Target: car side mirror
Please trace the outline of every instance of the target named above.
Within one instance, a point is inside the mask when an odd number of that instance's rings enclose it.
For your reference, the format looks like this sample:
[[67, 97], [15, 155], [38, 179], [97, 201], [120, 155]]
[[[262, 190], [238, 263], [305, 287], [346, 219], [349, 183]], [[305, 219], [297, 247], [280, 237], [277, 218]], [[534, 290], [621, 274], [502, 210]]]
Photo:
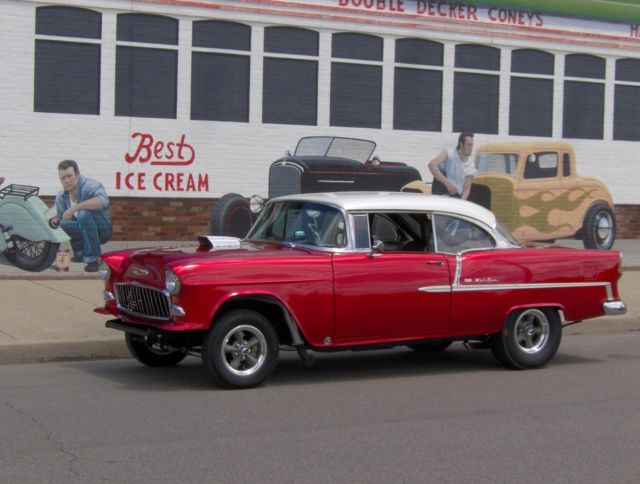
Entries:
[[384, 243], [381, 241], [377, 239], [376, 238], [373, 242], [372, 248], [369, 254], [371, 258], [372, 257], [376, 257], [381, 256], [384, 252]]
[[371, 160], [372, 165], [375, 166], [379, 166], [381, 163], [381, 161], [378, 155], [374, 155]]

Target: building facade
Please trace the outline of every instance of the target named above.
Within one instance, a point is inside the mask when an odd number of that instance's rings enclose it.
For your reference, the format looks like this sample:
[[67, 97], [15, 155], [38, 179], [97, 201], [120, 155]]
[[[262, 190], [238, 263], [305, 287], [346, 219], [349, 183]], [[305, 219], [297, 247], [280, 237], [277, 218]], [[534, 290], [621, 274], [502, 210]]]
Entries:
[[102, 181], [111, 198], [116, 239], [177, 240], [205, 233], [216, 199], [228, 192], [266, 195], [269, 165], [304, 136], [333, 135], [375, 140], [381, 160], [401, 161], [419, 169], [424, 180], [432, 179], [426, 164], [443, 146], [454, 146], [459, 131], [475, 132], [475, 145], [505, 141], [562, 140], [574, 146], [579, 174], [596, 178], [607, 184], [616, 206], [619, 237], [640, 238], [640, 171], [636, 151], [640, 146], [640, 33], [638, 24], [559, 16], [523, 9], [425, 0], [199, 1], [173, 0], [117, 1], [68, 0], [64, 1], [0, 0], [0, 69], [3, 169], [7, 182], [39, 186], [41, 195], [48, 203], [59, 189], [56, 167], [60, 159], [76, 159], [83, 174]]

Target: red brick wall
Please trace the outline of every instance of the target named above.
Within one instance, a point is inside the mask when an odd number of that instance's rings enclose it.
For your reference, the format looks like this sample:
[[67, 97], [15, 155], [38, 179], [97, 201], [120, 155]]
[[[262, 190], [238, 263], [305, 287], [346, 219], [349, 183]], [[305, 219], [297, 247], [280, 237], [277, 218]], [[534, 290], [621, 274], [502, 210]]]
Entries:
[[[210, 234], [210, 223], [211, 213], [216, 200], [212, 199], [175, 198], [138, 198], [110, 197], [110, 208], [114, 232], [113, 240], [120, 241], [124, 240], [141, 241], [163, 241], [193, 240], [196, 235]], [[615, 207], [617, 222], [617, 239], [640, 239], [640, 205], [619, 205]], [[53, 197], [41, 197], [49, 207], [53, 203]]]
[[615, 207], [617, 226], [617, 239], [636, 239], [640, 238], [640, 205], [618, 205]]
[[[172, 198], [138, 198], [110, 197], [110, 212], [112, 220], [113, 234], [112, 240], [117, 241], [129, 240], [134, 241], [163, 241], [193, 240], [198, 235], [210, 234], [209, 228], [212, 209], [215, 204], [214, 199]], [[54, 197], [42, 197], [43, 201], [50, 206], [54, 204]]]

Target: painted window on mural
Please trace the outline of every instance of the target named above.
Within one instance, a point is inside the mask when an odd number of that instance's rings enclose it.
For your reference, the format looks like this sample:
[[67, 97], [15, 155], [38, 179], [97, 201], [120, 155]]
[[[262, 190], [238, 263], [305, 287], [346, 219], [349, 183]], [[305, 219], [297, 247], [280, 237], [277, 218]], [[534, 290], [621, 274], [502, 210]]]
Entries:
[[[116, 71], [115, 116], [125, 116], [159, 118], [175, 118], [177, 97], [177, 64], [178, 20], [169, 17], [144, 14], [119, 14], [117, 22]], [[126, 41], [127, 45], [119, 44]]]
[[496, 48], [482, 45], [470, 44], [461, 44], [456, 46], [455, 53], [455, 61], [453, 115], [453, 132], [469, 131], [477, 133], [498, 134], [499, 79], [500, 59], [500, 50]]
[[[351, 33], [335, 33], [332, 37], [332, 51], [330, 105], [330, 126], [337, 126], [373, 128], [381, 128], [382, 73], [383, 45], [382, 38], [370, 35]], [[340, 60], [349, 58], [350, 62]]]
[[[100, 115], [100, 72], [101, 50], [100, 40], [102, 35], [101, 26], [101, 14], [90, 10], [66, 7], [37, 7], [36, 12], [36, 27], [34, 78], [34, 111], [39, 112]], [[48, 36], [55, 36], [56, 40], [49, 39]]]
[[605, 59], [591, 55], [577, 54], [569, 54], [565, 58], [564, 104], [563, 109], [563, 138], [592, 139], [603, 139], [604, 131], [604, 98], [605, 86], [604, 82], [606, 66]]
[[517, 49], [512, 52], [511, 67], [510, 103], [509, 120], [509, 135], [552, 137], [553, 124], [553, 90], [554, 56], [546, 52], [530, 49]]
[[407, 38], [396, 40], [395, 47], [394, 98], [393, 125], [394, 129], [403, 130], [434, 131], [439, 132], [442, 128], [442, 111], [443, 47], [441, 43], [420, 39]]
[[620, 59], [616, 61], [616, 66], [614, 100], [614, 119], [613, 140], [640, 141], [640, 124], [638, 121], [638, 113], [640, 113], [640, 59]]
[[240, 23], [221, 21], [206, 20], [193, 22], [191, 70], [191, 119], [198, 120], [249, 122], [250, 71], [251, 27]]
[[264, 31], [263, 94], [262, 122], [269, 123], [300, 125], [317, 125], [317, 113], [319, 34], [315, 31], [299, 28], [279, 27], [267, 27]]

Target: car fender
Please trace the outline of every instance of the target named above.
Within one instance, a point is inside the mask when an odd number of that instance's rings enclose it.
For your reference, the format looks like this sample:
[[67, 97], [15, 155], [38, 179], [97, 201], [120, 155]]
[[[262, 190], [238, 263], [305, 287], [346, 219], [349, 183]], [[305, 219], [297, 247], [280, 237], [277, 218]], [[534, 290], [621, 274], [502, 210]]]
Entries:
[[300, 345], [307, 341], [311, 342], [310, 337], [300, 324], [298, 319], [289, 305], [275, 294], [268, 291], [256, 291], [249, 290], [230, 292], [218, 300], [211, 310], [210, 320], [215, 324], [215, 319], [228, 310], [238, 306], [247, 307], [251, 308], [251, 302], [261, 305], [265, 304], [277, 307], [281, 310], [288, 330], [292, 340], [292, 345]]

